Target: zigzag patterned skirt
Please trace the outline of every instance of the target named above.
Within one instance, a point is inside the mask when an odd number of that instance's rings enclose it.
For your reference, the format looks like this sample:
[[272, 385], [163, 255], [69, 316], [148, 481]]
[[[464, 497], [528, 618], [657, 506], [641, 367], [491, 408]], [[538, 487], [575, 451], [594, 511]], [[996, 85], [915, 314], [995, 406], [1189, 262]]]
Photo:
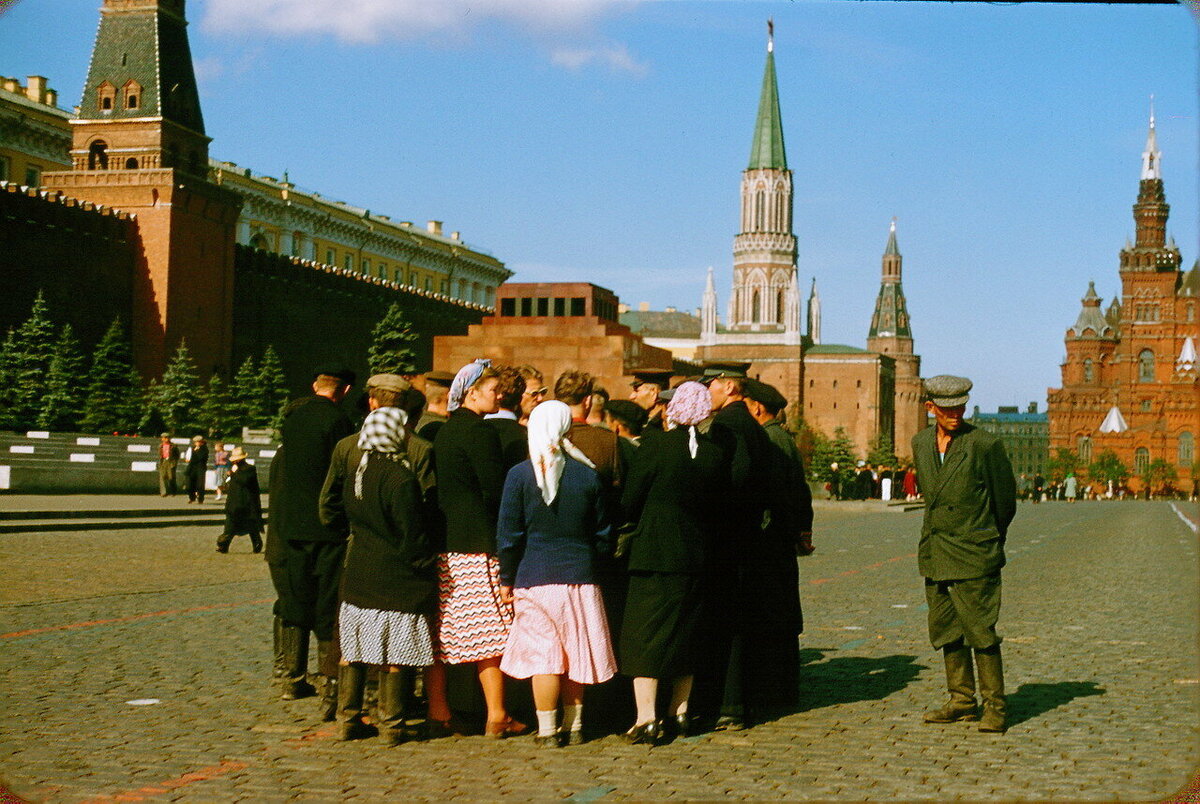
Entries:
[[496, 557], [488, 554], [442, 553], [438, 558], [439, 592], [439, 612], [435, 653], [438, 661], [450, 664], [460, 664], [498, 657], [503, 654], [513, 616], [512, 607], [501, 603], [499, 593], [499, 563]]

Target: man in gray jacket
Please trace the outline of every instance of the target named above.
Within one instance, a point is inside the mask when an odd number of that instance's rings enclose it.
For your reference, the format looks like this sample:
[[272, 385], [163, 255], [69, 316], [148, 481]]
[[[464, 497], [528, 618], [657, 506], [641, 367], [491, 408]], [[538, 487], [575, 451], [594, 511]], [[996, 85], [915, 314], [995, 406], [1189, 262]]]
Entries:
[[[925, 714], [926, 722], [943, 723], [980, 719], [980, 731], [1002, 733], [1005, 729], [1005, 700], [999, 635], [995, 631], [1001, 600], [1001, 569], [1005, 563], [1004, 545], [1009, 524], [1016, 512], [1016, 491], [1013, 470], [1001, 442], [994, 435], [965, 423], [963, 417], [972, 381], [961, 377], [940, 375], [924, 381], [925, 407], [935, 417], [935, 426], [920, 431], [912, 440], [918, 483], [926, 504], [918, 552], [919, 569], [925, 579], [930, 639], [934, 647], [943, 650], [950, 701], [946, 705]], [[984, 712], [981, 720], [976, 707], [976, 667]]]

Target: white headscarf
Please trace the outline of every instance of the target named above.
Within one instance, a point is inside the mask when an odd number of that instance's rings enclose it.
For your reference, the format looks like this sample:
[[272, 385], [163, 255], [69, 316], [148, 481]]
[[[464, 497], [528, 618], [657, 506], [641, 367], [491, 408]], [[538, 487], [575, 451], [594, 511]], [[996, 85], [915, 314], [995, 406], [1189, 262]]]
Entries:
[[564, 453], [593, 469], [594, 465], [565, 435], [571, 427], [572, 421], [570, 408], [561, 401], [551, 400], [539, 404], [533, 411], [528, 422], [528, 441], [530, 458], [538, 487], [546, 504], [550, 505], [556, 497], [566, 461]]

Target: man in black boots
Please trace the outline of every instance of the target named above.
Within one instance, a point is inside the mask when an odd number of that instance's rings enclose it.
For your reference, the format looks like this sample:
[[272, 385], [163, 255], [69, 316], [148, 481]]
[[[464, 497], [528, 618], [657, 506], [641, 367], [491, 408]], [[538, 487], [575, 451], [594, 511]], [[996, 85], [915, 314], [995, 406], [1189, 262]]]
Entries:
[[285, 412], [281, 433], [281, 443], [270, 472], [270, 516], [268, 522], [266, 557], [278, 598], [276, 605], [277, 660], [282, 671], [282, 698], [287, 701], [317, 694], [307, 677], [309, 632], [317, 634], [319, 672], [325, 679], [322, 697], [323, 717], [331, 720], [336, 710], [337, 650], [333, 640], [337, 614], [339, 581], [349, 533], [324, 526], [318, 516], [318, 502], [335, 444], [355, 429], [340, 405], [355, 380], [354, 373], [344, 368], [324, 367], [314, 372], [313, 395], [292, 402]]

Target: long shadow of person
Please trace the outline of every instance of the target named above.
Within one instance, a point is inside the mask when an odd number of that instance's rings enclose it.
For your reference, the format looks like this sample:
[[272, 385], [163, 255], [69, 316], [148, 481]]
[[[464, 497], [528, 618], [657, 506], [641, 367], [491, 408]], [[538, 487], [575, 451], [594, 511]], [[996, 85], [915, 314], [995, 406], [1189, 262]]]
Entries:
[[838, 656], [826, 660], [825, 655], [833, 651], [815, 649], [803, 649], [800, 653], [801, 666], [797, 712], [804, 712], [838, 704], [869, 700], [880, 700], [904, 688], [928, 666], [916, 663], [916, 657], [911, 655], [894, 655], [882, 657], [852, 656]]
[[1068, 703], [1077, 698], [1106, 694], [1107, 690], [1091, 681], [1065, 681], [1053, 683], [1025, 683], [1008, 696], [1008, 723], [1010, 727], [1039, 716]]

